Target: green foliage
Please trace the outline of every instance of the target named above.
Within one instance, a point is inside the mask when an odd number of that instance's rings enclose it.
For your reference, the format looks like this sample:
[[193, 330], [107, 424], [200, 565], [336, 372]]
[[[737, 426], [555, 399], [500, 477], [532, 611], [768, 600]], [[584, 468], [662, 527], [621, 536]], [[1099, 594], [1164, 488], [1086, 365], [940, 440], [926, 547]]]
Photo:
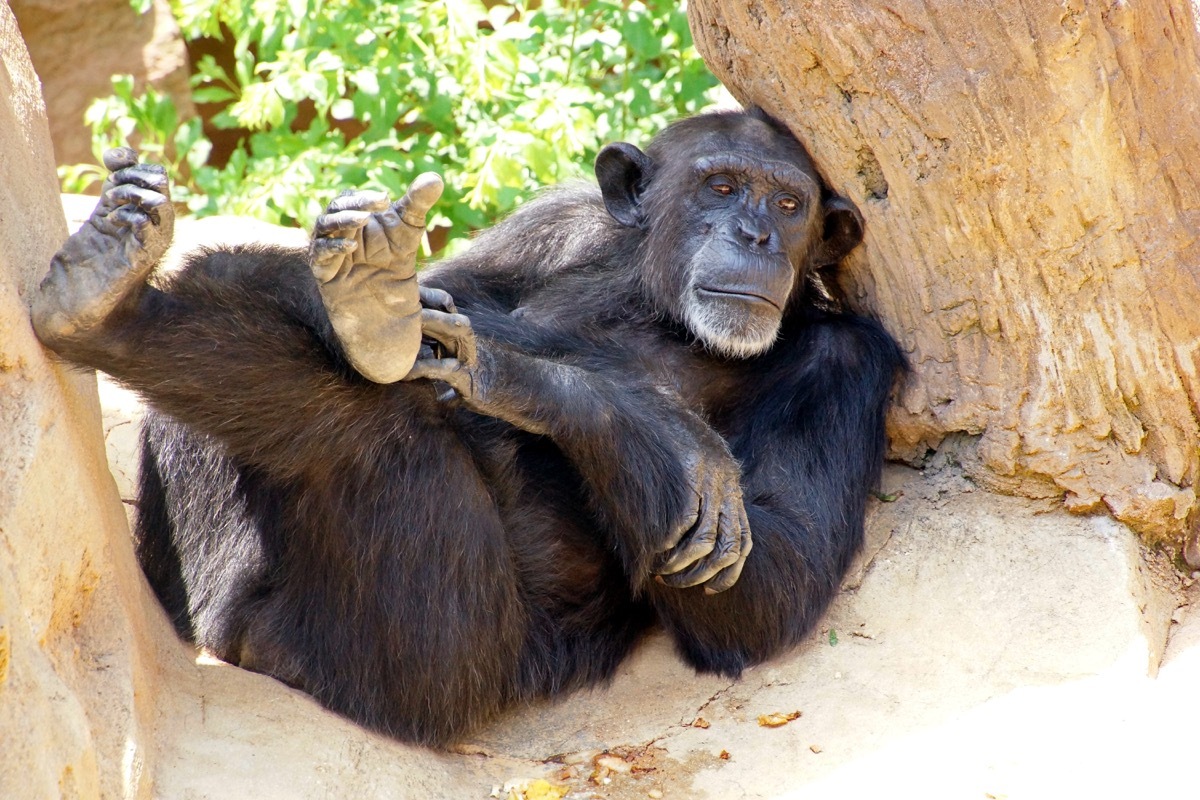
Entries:
[[[274, 222], [308, 224], [337, 190], [352, 187], [383, 189], [398, 197], [417, 173], [430, 170], [443, 174], [448, 189], [433, 221], [457, 240], [494, 220], [540, 186], [587, 174], [599, 146], [611, 140], [643, 141], [669, 121], [705, 108], [716, 84], [693, 49], [683, 6], [662, 0], [518, 0], [509, 4], [470, 0], [402, 0], [398, 2], [336, 0], [172, 0], [186, 39], [233, 37], [233, 60], [222, 63], [207, 55], [194, 64], [194, 100], [220, 105], [211, 125], [243, 134], [238, 146], [224, 165], [208, 164], [208, 144], [195, 121], [180, 125], [169, 100], [151, 91], [136, 97], [127, 77], [114, 82], [114, 95], [89, 110], [97, 152], [134, 136], [143, 150], [168, 163], [182, 198], [196, 213], [246, 213]], [[69, 168], [64, 177], [81, 178]]]
[[167, 166], [174, 179], [203, 167], [212, 146], [203, 135], [201, 119], [193, 118], [180, 123], [174, 101], [152, 88], [135, 95], [133, 77], [119, 74], [112, 79], [114, 95], [94, 101], [85, 114], [85, 121], [93, 130], [93, 147], [96, 152], [97, 163], [60, 167], [59, 172], [64, 191], [81, 192], [105, 178], [106, 172], [98, 161], [103, 149], [124, 144], [135, 145], [144, 158]]

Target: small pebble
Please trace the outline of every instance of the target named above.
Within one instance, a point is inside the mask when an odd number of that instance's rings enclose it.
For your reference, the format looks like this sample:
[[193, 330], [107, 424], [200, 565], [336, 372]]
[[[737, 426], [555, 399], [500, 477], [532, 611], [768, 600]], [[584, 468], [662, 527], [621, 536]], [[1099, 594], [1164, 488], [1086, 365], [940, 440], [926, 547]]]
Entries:
[[663, 792], [657, 789], [652, 789], [648, 791], [647, 796], [655, 800], [661, 800], [664, 796]]
[[618, 773], [629, 773], [632, 768], [632, 764], [617, 756], [613, 755], [603, 755], [596, 758], [594, 762], [597, 767]]

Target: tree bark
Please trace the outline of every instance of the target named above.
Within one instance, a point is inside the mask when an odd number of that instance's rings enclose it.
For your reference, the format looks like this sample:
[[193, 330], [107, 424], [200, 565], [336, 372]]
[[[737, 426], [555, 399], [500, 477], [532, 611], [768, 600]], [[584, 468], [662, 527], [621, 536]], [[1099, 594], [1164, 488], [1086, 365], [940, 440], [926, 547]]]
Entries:
[[910, 356], [913, 371], [898, 394], [889, 425], [891, 454], [918, 462], [932, 449], [951, 443], [971, 475], [992, 489], [1031, 496], [1060, 498], [1075, 512], [1109, 511], [1154, 543], [1181, 544], [1194, 524], [1200, 436], [1200, 185], [1200, 68], [1193, 6], [1185, 0], [1110, 2], [895, 0], [887, 3], [690, 0], [695, 43], [711, 68], [741, 102], [758, 105], [788, 124], [809, 147], [831, 185], [858, 203], [867, 220], [867, 243], [847, 264], [845, 281], [862, 307], [880, 316]]

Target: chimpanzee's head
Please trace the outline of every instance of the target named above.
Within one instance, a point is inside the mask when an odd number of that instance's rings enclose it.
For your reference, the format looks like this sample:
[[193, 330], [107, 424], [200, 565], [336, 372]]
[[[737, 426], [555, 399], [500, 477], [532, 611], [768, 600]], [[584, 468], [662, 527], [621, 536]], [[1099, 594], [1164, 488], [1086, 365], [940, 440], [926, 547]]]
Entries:
[[605, 146], [597, 156], [596, 171], [606, 207], [616, 221], [645, 237], [640, 249], [643, 281], [660, 310], [681, 322], [712, 351], [731, 357], [749, 357], [767, 351], [776, 339], [785, 310], [797, 295], [808, 270], [837, 262], [862, 240], [862, 217], [852, 203], [829, 193], [803, 147], [784, 127], [758, 110], [741, 113], [714, 113], [691, 118], [672, 125], [656, 136], [645, 152], [625, 142]]

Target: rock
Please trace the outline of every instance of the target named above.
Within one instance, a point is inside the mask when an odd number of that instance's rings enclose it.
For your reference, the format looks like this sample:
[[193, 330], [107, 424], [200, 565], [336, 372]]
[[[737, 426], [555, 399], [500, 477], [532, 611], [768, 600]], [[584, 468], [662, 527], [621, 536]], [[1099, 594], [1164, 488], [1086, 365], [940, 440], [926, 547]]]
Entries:
[[[1178, 588], [1178, 576], [1148, 563], [1133, 532], [1104, 516], [1080, 517], [1013, 498], [976, 491], [953, 469], [925, 474], [889, 466], [882, 493], [899, 499], [874, 505], [869, 521], [871, 548], [853, 572], [863, 575], [856, 589], [841, 593], [821, 626], [795, 653], [749, 670], [737, 681], [690, 674], [660, 636], [647, 643], [605, 692], [576, 695], [557, 706], [524, 710], [480, 737], [489, 751], [536, 760], [567, 750], [653, 744], [666, 752], [657, 773], [667, 796], [711, 798], [825, 797], [983, 797], [987, 791], [1028, 781], [1027, 759], [1041, 769], [1082, 752], [1078, 742], [1095, 743], [1101, 736], [1143, 738], [1147, 747], [1171, 744], [1171, 733], [1154, 728], [1149, 712], [1128, 733], [1099, 710], [1111, 696], [1125, 713], [1146, 701], [1162, 711], [1179, 700], [1150, 678], [1162, 657]], [[1132, 780], [1143, 769], [1126, 761], [1090, 761], [1089, 786], [1111, 779]], [[761, 727], [759, 716], [797, 709], [804, 713], [780, 728]], [[709, 722], [707, 729], [686, 724], [699, 715]], [[1051, 719], [1037, 709], [1040, 703], [1057, 711]], [[735, 755], [728, 761], [711, 756], [723, 749]]]
[[854, 301], [876, 313], [901, 342], [913, 368], [888, 419], [892, 455], [916, 463], [950, 436], [966, 434], [976, 452], [963, 461], [979, 485], [1024, 496], [1064, 498], [1081, 513], [1104, 507], [1151, 543], [1179, 549], [1193, 519], [1200, 476], [1200, 318], [1194, 307], [1200, 292], [1200, 190], [1200, 40], [1194, 3], [1184, 0], [1153, 3], [997, 2], [964, 8], [951, 0], [902, 0], [880, 3], [691, 0], [688, 11], [697, 49], [738, 100], [759, 105], [786, 123], [806, 142], [828, 181], [860, 206], [866, 220], [866, 241], [845, 266]]
[[10, 6], [17, 19], [42, 85], [57, 164], [95, 163], [89, 128], [84, 123], [84, 113], [94, 99], [112, 95], [111, 75], [132, 74], [138, 87], [150, 84], [173, 99], [181, 119], [195, 115], [189, 88], [189, 62], [180, 31], [172, 16], [168, 0], [154, 0], [148, 13], [139, 15], [127, 0], [11, 0]]
[[94, 377], [51, 362], [33, 337], [25, 300], [67, 232], [60, 208], [50, 138], [37, 82], [10, 8], [0, 7], [0, 238], [0, 422], [5, 444], [0, 450], [0, 739], [0, 785], [6, 798], [150, 796], [143, 776], [156, 696], [153, 638], [130, 619], [147, 599], [128, 545], [126, 522], [103, 458]]
[[[1200, 531], [1192, 533], [1185, 544], [1183, 555], [1188, 566], [1195, 568], [1200, 566]], [[1199, 577], [1197, 573], [1193, 573], [1193, 578]]]

